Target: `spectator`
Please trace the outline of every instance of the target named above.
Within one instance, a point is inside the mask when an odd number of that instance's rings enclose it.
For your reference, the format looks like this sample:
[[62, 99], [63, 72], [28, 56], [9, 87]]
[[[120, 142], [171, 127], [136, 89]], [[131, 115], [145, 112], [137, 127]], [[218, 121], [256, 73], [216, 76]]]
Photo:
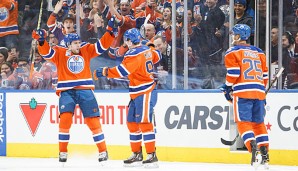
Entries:
[[[62, 8], [63, 6], [63, 1], [61, 0], [60, 1], [59, 0], [55, 6], [55, 7], [54, 11], [53, 11], [48, 19], [47, 24], [49, 28], [49, 29], [55, 36], [58, 40], [60, 45], [65, 45], [63, 39], [65, 34], [74, 33], [75, 31], [75, 19], [74, 15], [70, 14], [62, 14], [64, 13]], [[62, 17], [64, 15], [62, 22], [63, 23], [58, 22], [58, 19]]]
[[[162, 69], [158, 69], [160, 70], [168, 72], [167, 73], [163, 75], [167, 75], [166, 81], [163, 83], [166, 83], [162, 85], [158, 85], [159, 88], [164, 89], [172, 89], [172, 47], [166, 42], [165, 38], [164, 38], [160, 36], [156, 36], [154, 39], [154, 44], [156, 48], [156, 50], [158, 50], [161, 52], [162, 56], [162, 58], [159, 63], [158, 66], [162, 66]], [[176, 57], [177, 75], [180, 77], [177, 77], [177, 85], [175, 85], [177, 89], [182, 89], [183, 87], [183, 78], [182, 78], [184, 66], [183, 49], [177, 48], [176, 49]]]
[[[20, 58], [19, 60], [18, 58], [17, 65], [18, 67], [14, 69], [13, 75], [12, 73], [8, 78], [9, 82], [11, 82], [15, 90], [16, 89], [20, 89], [21, 84], [23, 84], [22, 87], [24, 89], [31, 89], [31, 82], [30, 85], [28, 81], [29, 79], [29, 73], [30, 69], [29, 68], [28, 59], [26, 58]], [[27, 86], [24, 85], [26, 84]]]
[[14, 71], [8, 78], [9, 81], [12, 81], [13, 85], [14, 88], [17, 89], [23, 90], [36, 89], [41, 89], [42, 85], [42, 75], [35, 71], [33, 71], [32, 75], [32, 79], [29, 79], [30, 73], [30, 67], [29, 62], [27, 58], [22, 57], [18, 59], [17, 66], [18, 66]]
[[39, 53], [37, 49], [37, 48], [33, 50], [36, 52], [33, 52], [35, 56], [34, 59], [34, 71], [40, 72], [40, 70], [43, 64], [46, 62], [45, 59], [43, 59], [41, 55]]
[[10, 62], [5, 62], [1, 64], [1, 70], [0, 68], [1, 74], [1, 88], [8, 88], [10, 86], [8, 81], [7, 78], [13, 73], [14, 69], [11, 64]]
[[47, 1], [43, 1], [43, 5], [41, 9], [41, 0], [35, 1], [37, 0], [21, 0], [23, 1], [19, 1], [19, 17], [18, 21], [19, 29], [20, 32], [18, 45], [20, 52], [21, 56], [28, 57], [29, 57], [30, 54], [31, 44], [32, 39], [30, 35], [31, 35], [32, 30], [36, 29], [38, 24], [40, 10], [42, 10], [42, 14], [40, 20], [40, 25], [41, 29], [46, 27], [46, 22], [48, 18], [47, 3]]
[[8, 56], [7, 61], [11, 63], [14, 68], [18, 67], [17, 66], [17, 62], [19, 57], [19, 49], [14, 45], [12, 45], [12, 46], [8, 48]]
[[0, 47], [9, 47], [16, 44], [18, 39], [19, 30], [18, 29], [18, 1], [4, 0], [2, 2], [1, 0], [0, 7], [1, 11], [0, 12], [0, 28], [1, 26], [0, 33]]
[[131, 8], [135, 11], [135, 14], [138, 14], [139, 13], [146, 8], [146, 4], [147, 4], [146, 0], [133, 0], [131, 4]]
[[278, 29], [277, 27], [273, 27], [271, 30], [271, 64], [277, 64], [278, 62]]
[[[253, 31], [254, 26], [254, 22], [252, 17], [248, 14], [245, 12], [247, 8], [247, 4], [246, 0], [234, 0], [234, 4], [235, 18], [235, 24], [244, 24], [248, 25]], [[249, 43], [253, 42], [253, 36], [251, 35], [248, 42]]]
[[257, 10], [258, 8], [259, 18], [259, 23], [258, 28], [255, 29], [258, 30], [259, 38], [259, 45], [258, 43], [260, 50], [261, 48], [264, 52], [266, 50], [265, 47], [265, 43], [266, 39], [265, 34], [266, 36], [266, 0], [259, 0], [258, 6]]
[[83, 12], [82, 10], [82, 13], [80, 13], [81, 17], [81, 19], [88, 18], [89, 16], [89, 14], [92, 9], [90, 5], [88, 4], [81, 4], [84, 6], [79, 8], [82, 8]]
[[99, 21], [95, 21], [95, 17], [97, 19], [99, 19], [99, 18], [94, 16], [97, 15], [98, 17], [99, 9], [99, 0], [94, 0], [90, 2], [92, 3], [91, 7], [87, 4], [84, 5], [83, 10], [85, 15], [87, 15], [87, 12], [90, 11], [88, 14], [88, 16], [83, 19], [83, 23], [81, 27], [81, 34], [82, 40], [86, 42], [93, 43], [97, 42], [98, 35], [97, 34], [97, 26], [94, 24]]
[[204, 10], [202, 17], [203, 19], [201, 24], [204, 34], [205, 32], [206, 38], [206, 43], [209, 47], [208, 52], [208, 56], [207, 60], [209, 65], [218, 65], [222, 63], [222, 47], [223, 49], [222, 40], [222, 36], [219, 32], [219, 31], [223, 25], [225, 20], [225, 16], [223, 12], [221, 11], [217, 5], [217, 0], [206, 0], [207, 7], [208, 8]]
[[[104, 16], [107, 16], [107, 19], [114, 15], [116, 16], [116, 20], [118, 23], [118, 34], [115, 38], [109, 50], [109, 56], [114, 59], [121, 57], [121, 61], [124, 54], [117, 54], [118, 52], [119, 47], [123, 44], [123, 35], [125, 31], [131, 28], [135, 28], [136, 26], [136, 21], [134, 17], [133, 11], [131, 10], [130, 1], [128, 0], [121, 0], [120, 3], [120, 9], [119, 13], [115, 7], [114, 8], [114, 4], [112, 1], [108, 0], [104, 0], [104, 1], [107, 6], [104, 10], [103, 13]], [[128, 49], [126, 46], [124, 52]]]
[[6, 62], [6, 61], [8, 57], [8, 52], [7, 48], [3, 47], [0, 47], [0, 65]]
[[48, 37], [49, 45], [52, 47], [56, 45], [58, 45], [59, 41], [58, 41], [57, 37], [54, 36], [56, 35], [51, 32], [48, 32]]
[[[172, 23], [171, 19], [172, 15], [172, 8], [170, 7], [165, 7], [162, 13], [162, 19], [159, 21], [158, 19], [155, 25], [155, 27], [157, 31], [157, 35], [160, 35], [166, 38], [167, 43], [171, 44], [172, 38]], [[176, 28], [177, 32], [178, 34], [178, 28]]]
[[146, 24], [144, 25], [145, 29], [145, 38], [150, 41], [153, 42], [154, 41], [154, 37], [156, 32], [155, 28], [153, 24]]
[[295, 42], [294, 38], [290, 32], [284, 32], [282, 38], [283, 55], [282, 56], [282, 65], [285, 69], [282, 75], [282, 87], [283, 89], [287, 89], [288, 85], [287, 75], [290, 73], [291, 73], [290, 62], [294, 57], [294, 46]]
[[[147, 2], [147, 6], [146, 6], [144, 11], [142, 11], [139, 13], [135, 15], [135, 17], [143, 20], [144, 22], [145, 20], [145, 19], [150, 13], [149, 23], [153, 24], [156, 23], [157, 20], [161, 20], [162, 18], [162, 14], [158, 11], [157, 10], [157, 5], [156, 0], [148, 0]], [[142, 24], [144, 23], [143, 21]]]
[[54, 89], [57, 85], [58, 77], [57, 73], [57, 69], [55, 65], [53, 63], [49, 62], [44, 62], [42, 65], [41, 69], [39, 71], [43, 78], [42, 89], [47, 89], [45, 90]]

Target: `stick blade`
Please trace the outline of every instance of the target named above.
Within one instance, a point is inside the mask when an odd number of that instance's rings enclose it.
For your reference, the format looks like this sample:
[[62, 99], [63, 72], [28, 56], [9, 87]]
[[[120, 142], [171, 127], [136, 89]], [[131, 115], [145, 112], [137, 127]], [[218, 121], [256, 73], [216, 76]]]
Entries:
[[234, 140], [230, 141], [226, 140], [222, 138], [221, 139], [222, 144], [226, 145], [231, 146], [236, 142], [237, 136]]

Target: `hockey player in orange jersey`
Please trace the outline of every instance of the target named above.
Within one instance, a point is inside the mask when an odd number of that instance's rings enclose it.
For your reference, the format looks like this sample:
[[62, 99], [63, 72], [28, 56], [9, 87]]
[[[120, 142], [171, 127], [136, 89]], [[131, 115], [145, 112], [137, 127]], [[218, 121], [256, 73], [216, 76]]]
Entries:
[[94, 44], [82, 43], [79, 36], [75, 33], [67, 34], [64, 39], [67, 47], [55, 46], [51, 48], [45, 38], [45, 30], [41, 30], [33, 31], [32, 35], [34, 39], [38, 40], [39, 43], [38, 48], [39, 53], [47, 60], [54, 63], [57, 67], [58, 79], [56, 90], [56, 94], [59, 95], [59, 110], [60, 114], [59, 131], [59, 161], [63, 163], [67, 161], [68, 150], [67, 148], [70, 137], [69, 133], [72, 123], [72, 117], [77, 103], [81, 110], [86, 123], [93, 135], [93, 139], [97, 146], [99, 154], [98, 159], [99, 162], [106, 161], [108, 157], [104, 134], [102, 130], [99, 118], [100, 115], [98, 105], [93, 90], [94, 90], [94, 86], [90, 69], [90, 63], [91, 59], [100, 55], [109, 48], [114, 38], [114, 35], [112, 31], [114, 26], [114, 18], [108, 21], [107, 31], [99, 41]]
[[[156, 156], [155, 145], [155, 134], [153, 122], [153, 109], [157, 100], [157, 93], [155, 89], [156, 84], [153, 75], [153, 70], [154, 64], [158, 62], [161, 58], [160, 52], [147, 46], [141, 46], [141, 36], [139, 30], [135, 28], [127, 30], [124, 34], [124, 43], [128, 46], [129, 50], [125, 53], [124, 58], [121, 64], [112, 68], [105, 67], [94, 70], [94, 77], [98, 77], [117, 78], [126, 77], [130, 80], [129, 87], [129, 92], [131, 100], [129, 106], [127, 121], [127, 126], [130, 133], [130, 141], [131, 149], [133, 153], [131, 157], [124, 161], [125, 166], [133, 166], [143, 164], [147, 167], [158, 167], [157, 162], [158, 160]], [[142, 141], [143, 139], [147, 155], [147, 159], [143, 161], [142, 146]]]
[[256, 159], [256, 155], [260, 151], [262, 157], [261, 164], [268, 168], [269, 156], [268, 154], [269, 142], [268, 134], [264, 123], [266, 99], [265, 87], [268, 81], [268, 69], [266, 65], [266, 56], [262, 50], [254, 46], [247, 44], [246, 41], [250, 38], [251, 31], [250, 27], [244, 24], [236, 24], [232, 30], [232, 38], [234, 46], [227, 50], [224, 61], [227, 69], [226, 82], [221, 88], [224, 93], [227, 100], [233, 103], [233, 107], [234, 119], [237, 124], [239, 133], [245, 144], [249, 152], [252, 153], [251, 165], [257, 166], [259, 164]]

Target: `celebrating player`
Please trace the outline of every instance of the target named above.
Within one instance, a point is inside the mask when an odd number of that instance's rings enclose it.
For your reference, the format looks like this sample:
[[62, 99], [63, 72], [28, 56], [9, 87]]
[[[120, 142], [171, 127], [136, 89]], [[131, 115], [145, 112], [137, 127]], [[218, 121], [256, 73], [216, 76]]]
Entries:
[[266, 99], [265, 87], [268, 81], [268, 69], [266, 65], [266, 56], [262, 50], [254, 46], [250, 45], [245, 42], [249, 39], [251, 32], [250, 27], [244, 24], [236, 24], [232, 30], [232, 38], [234, 46], [227, 50], [225, 57], [225, 65], [227, 69], [226, 82], [221, 88], [224, 93], [227, 100], [233, 103], [234, 120], [237, 124], [238, 130], [249, 152], [252, 152], [251, 165], [257, 166], [256, 156], [259, 150], [260, 150], [262, 157], [261, 163], [267, 167], [269, 160], [268, 149], [269, 145], [268, 134], [264, 122]]
[[85, 122], [93, 134], [93, 139], [97, 146], [99, 153], [98, 161], [100, 162], [108, 160], [108, 155], [104, 136], [99, 119], [100, 114], [99, 111], [98, 104], [94, 95], [94, 86], [90, 69], [90, 63], [91, 59], [100, 55], [109, 48], [114, 38], [113, 32], [112, 32], [114, 24], [114, 18], [108, 21], [107, 31], [101, 39], [94, 44], [82, 43], [78, 34], [74, 33], [67, 34], [64, 39], [66, 47], [54, 46], [52, 49], [49, 45], [47, 41], [45, 41], [46, 34], [44, 30], [33, 31], [32, 36], [35, 39], [39, 41], [38, 49], [43, 58], [56, 64], [58, 75], [58, 81], [56, 90], [56, 94], [59, 95], [59, 109], [60, 113], [59, 132], [59, 162], [67, 162], [67, 148], [70, 137], [69, 131], [72, 124], [72, 116], [77, 103], [79, 105], [85, 119]]
[[[133, 154], [126, 160], [124, 160], [124, 164], [131, 166], [141, 164], [141, 162], [147, 167], [158, 167], [157, 162], [158, 160], [156, 156], [155, 145], [155, 134], [153, 122], [153, 109], [157, 100], [157, 93], [155, 89], [155, 83], [153, 75], [154, 64], [158, 62], [161, 58], [160, 52], [147, 46], [141, 46], [141, 35], [138, 29], [134, 28], [127, 30], [124, 34], [124, 42], [129, 49], [126, 53], [121, 64], [115, 67], [111, 68], [106, 67], [100, 68], [94, 71], [94, 77], [98, 77], [119, 78], [127, 76], [130, 82], [129, 85], [129, 92], [131, 100], [129, 105], [129, 109], [127, 119], [127, 126], [130, 133], [130, 143]], [[142, 146], [142, 138], [144, 142], [147, 154], [147, 159], [143, 161]]]

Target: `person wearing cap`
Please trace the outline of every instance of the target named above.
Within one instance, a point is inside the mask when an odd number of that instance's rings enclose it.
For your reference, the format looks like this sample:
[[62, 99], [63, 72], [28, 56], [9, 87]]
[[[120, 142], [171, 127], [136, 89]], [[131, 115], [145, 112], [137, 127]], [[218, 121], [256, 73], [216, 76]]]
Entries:
[[[244, 24], [248, 25], [253, 31], [254, 26], [254, 22], [252, 17], [247, 13], [245, 12], [247, 8], [247, 4], [246, 0], [234, 0], [234, 7], [235, 17], [235, 21], [234, 19], [235, 24]], [[248, 43], [251, 43], [252, 39], [253, 41], [252, 34], [248, 41]]]
[[57, 21], [59, 17], [58, 15], [62, 9], [63, 5], [63, 1], [61, 0], [56, 3], [54, 10], [51, 14], [47, 22], [47, 25], [49, 29], [55, 36], [57, 38], [60, 45], [65, 45], [63, 40], [65, 35], [70, 33], [74, 33], [76, 32], [75, 27], [75, 16], [72, 14], [64, 14], [64, 16], [62, 20], [62, 23], [58, 22]]
[[91, 8], [89, 4], [85, 4], [83, 7], [83, 15], [82, 13], [83, 17], [81, 18], [88, 18], [89, 14], [91, 10]]

